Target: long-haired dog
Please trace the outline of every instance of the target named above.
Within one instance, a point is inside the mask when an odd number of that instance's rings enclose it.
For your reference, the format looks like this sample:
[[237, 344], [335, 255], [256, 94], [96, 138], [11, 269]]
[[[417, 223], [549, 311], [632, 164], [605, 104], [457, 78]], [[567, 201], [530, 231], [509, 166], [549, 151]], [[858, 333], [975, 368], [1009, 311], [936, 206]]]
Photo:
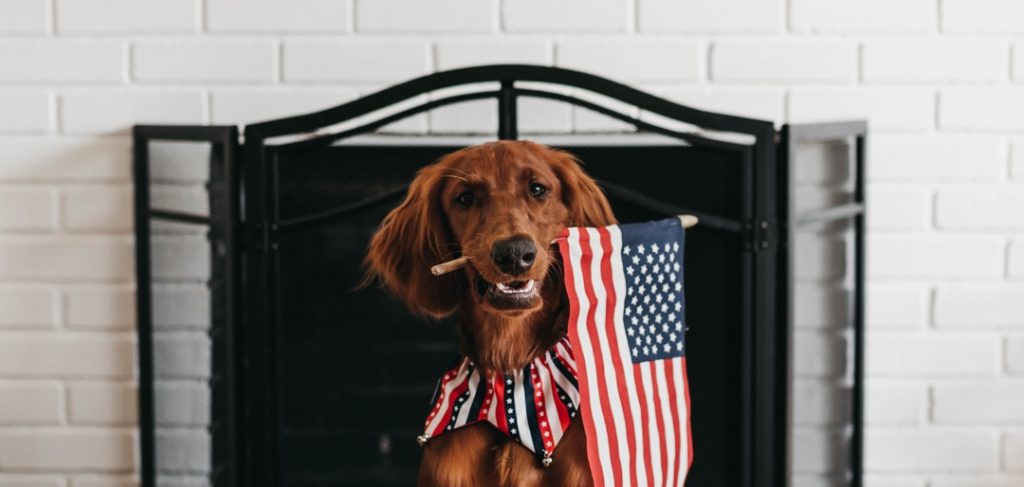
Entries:
[[[388, 215], [371, 241], [365, 262], [370, 280], [375, 278], [419, 315], [438, 318], [456, 314], [460, 330], [460, 352], [481, 370], [503, 374], [518, 371], [566, 337], [568, 308], [557, 249], [550, 244], [566, 226], [602, 226], [616, 223], [607, 200], [593, 180], [583, 172], [571, 154], [527, 141], [498, 141], [459, 150], [422, 169], [411, 184], [405, 201]], [[484, 421], [434, 437], [425, 446], [418, 483], [427, 486], [592, 486], [583, 428], [578, 418], [571, 422], [556, 449], [556, 461], [545, 469], [534, 454]], [[428, 271], [432, 265], [460, 256], [468, 257], [470, 263], [463, 270], [436, 277]]]

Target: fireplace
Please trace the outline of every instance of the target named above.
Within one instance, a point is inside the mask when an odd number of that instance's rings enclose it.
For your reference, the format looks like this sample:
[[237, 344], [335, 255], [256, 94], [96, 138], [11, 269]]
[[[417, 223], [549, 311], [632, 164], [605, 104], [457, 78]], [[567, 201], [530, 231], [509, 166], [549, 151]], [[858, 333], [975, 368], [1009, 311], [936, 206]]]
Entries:
[[[529, 134], [529, 138], [572, 151], [600, 183], [621, 222], [642, 221], [687, 212], [702, 219], [686, 242], [687, 334], [695, 460], [687, 485], [781, 486], [805, 478], [837, 485], [861, 485], [864, 299], [864, 122], [849, 122], [775, 127], [769, 122], [695, 110], [586, 73], [540, 66], [498, 65], [453, 70], [425, 76], [324, 111], [244, 126], [136, 126], [134, 133], [138, 299], [140, 434], [143, 486], [168, 485], [184, 482], [222, 486], [410, 485], [421, 455], [416, 440], [436, 377], [457, 353], [451, 322], [427, 324], [410, 316], [401, 304], [377, 289], [356, 289], [365, 244], [385, 213], [399, 202], [416, 169], [448, 152], [492, 138], [515, 139], [538, 99], [609, 120], [606, 131]], [[408, 133], [401, 121], [438, 109], [456, 113], [465, 106], [492, 109], [495, 135]]]

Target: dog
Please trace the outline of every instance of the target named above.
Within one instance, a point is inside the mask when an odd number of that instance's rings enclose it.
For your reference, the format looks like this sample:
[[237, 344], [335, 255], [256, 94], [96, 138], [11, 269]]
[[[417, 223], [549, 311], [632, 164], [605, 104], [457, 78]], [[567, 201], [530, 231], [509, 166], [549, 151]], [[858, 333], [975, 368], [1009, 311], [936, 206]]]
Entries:
[[[510, 374], [520, 370], [563, 340], [567, 333], [568, 302], [562, 279], [562, 263], [552, 242], [566, 226], [607, 226], [617, 223], [606, 197], [571, 154], [529, 141], [496, 141], [459, 150], [420, 170], [410, 185], [406, 199], [386, 216], [370, 243], [365, 261], [368, 281], [377, 280], [418, 315], [438, 319], [455, 313], [459, 328], [460, 353], [484, 374]], [[554, 450], [553, 461], [547, 469], [532, 452], [487, 422], [479, 422], [430, 438], [425, 445], [418, 478], [419, 486], [593, 486], [587, 457], [585, 433], [578, 415], [569, 424]], [[470, 261], [462, 270], [434, 277], [429, 270], [432, 265], [463, 255]]]

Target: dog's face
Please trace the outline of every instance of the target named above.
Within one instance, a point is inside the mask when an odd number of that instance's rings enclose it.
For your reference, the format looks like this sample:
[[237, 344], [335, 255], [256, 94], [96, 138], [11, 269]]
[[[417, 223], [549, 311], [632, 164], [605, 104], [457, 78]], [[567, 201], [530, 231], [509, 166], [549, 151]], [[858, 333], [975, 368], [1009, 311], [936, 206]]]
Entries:
[[[615, 223], [608, 202], [592, 180], [581, 170], [573, 157], [567, 153], [527, 141], [500, 141], [460, 150], [423, 169], [411, 185], [407, 199], [387, 217], [371, 243], [367, 259], [368, 269], [415, 311], [437, 317], [453, 312], [459, 303], [473, 302], [483, 312], [514, 317], [535, 312], [555, 293], [561, 292], [552, 270], [557, 263], [557, 253], [551, 242], [565, 226], [601, 226]], [[456, 274], [437, 277], [429, 275], [429, 267], [460, 255], [468, 256], [470, 264]]]

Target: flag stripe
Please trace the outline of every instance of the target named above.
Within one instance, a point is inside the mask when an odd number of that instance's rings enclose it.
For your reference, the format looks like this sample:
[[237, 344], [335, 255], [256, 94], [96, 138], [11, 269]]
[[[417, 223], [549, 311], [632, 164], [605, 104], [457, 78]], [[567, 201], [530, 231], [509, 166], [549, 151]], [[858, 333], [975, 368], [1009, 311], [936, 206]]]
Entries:
[[568, 331], [572, 342], [579, 345], [579, 354], [573, 357], [585, 374], [577, 374], [581, 399], [581, 413], [586, 433], [588, 460], [596, 487], [614, 484], [607, 478], [610, 473], [606, 468], [610, 462], [607, 453], [600, 449], [599, 445], [606, 444], [607, 440], [603, 415], [601, 411], [598, 388], [591, 387], [589, 377], [601, 377], [594, 374], [594, 358], [589, 335], [586, 330], [586, 316], [589, 312], [589, 301], [583, 289], [583, 277], [581, 269], [587, 267], [582, 263], [590, 258], [583, 255], [580, 229], [570, 228], [567, 232], [569, 238], [559, 240], [559, 245], [568, 267], [564, 273], [567, 293], [570, 297], [570, 310]]
[[[662, 409], [662, 413], [659, 417], [659, 422], [662, 426], [662, 430], [665, 434], [664, 435], [666, 449], [663, 453], [664, 457], [667, 461], [663, 466], [666, 472], [666, 478], [665, 485], [674, 485], [675, 475], [675, 450], [676, 448], [672, 417], [676, 410], [669, 402], [667, 393], [662, 393], [657, 395]], [[670, 360], [664, 360], [655, 363], [652, 367], [654, 370], [658, 387], [660, 391], [668, 391], [669, 386], [666, 379], [666, 368]]]

